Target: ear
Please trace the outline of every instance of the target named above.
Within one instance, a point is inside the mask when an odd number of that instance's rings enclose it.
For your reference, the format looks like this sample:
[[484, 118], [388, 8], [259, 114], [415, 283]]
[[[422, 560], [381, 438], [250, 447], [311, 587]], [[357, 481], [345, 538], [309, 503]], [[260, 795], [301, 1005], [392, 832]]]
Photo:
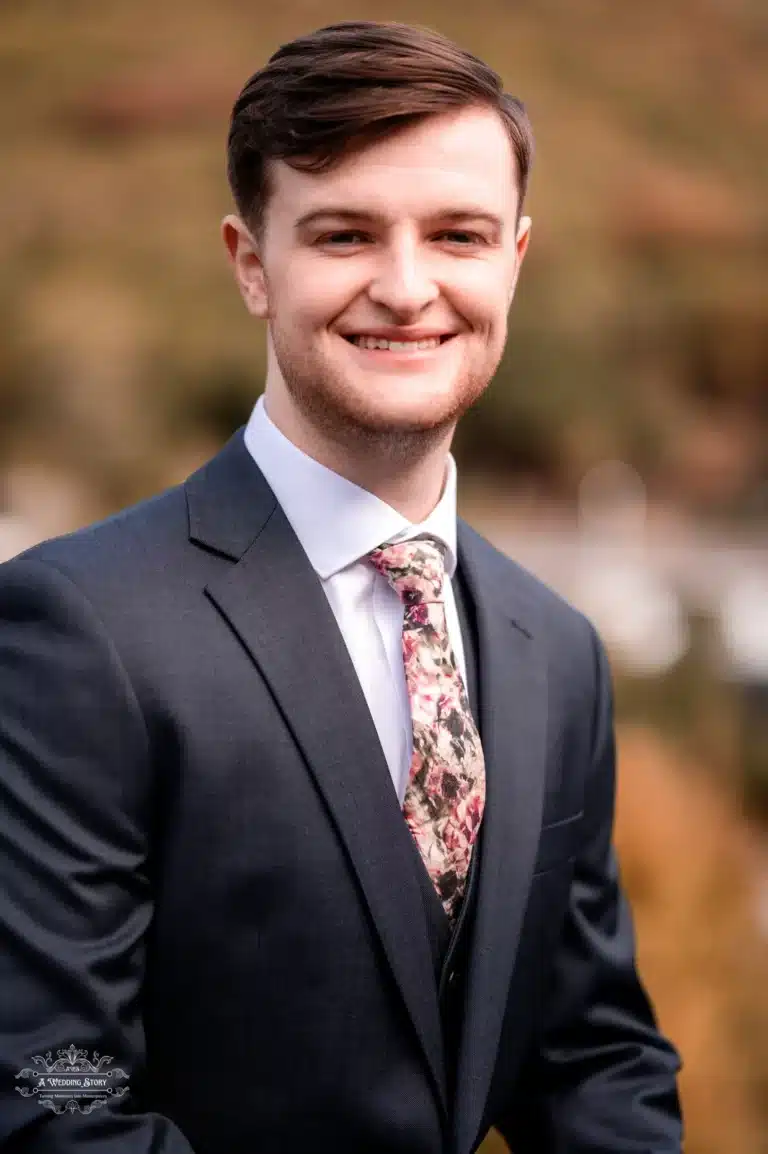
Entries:
[[514, 274], [509, 290], [508, 299], [510, 306], [513, 299], [520, 270], [529, 245], [532, 224], [531, 217], [523, 216], [519, 222], [516, 240], [516, 256]]
[[521, 265], [527, 251], [531, 234], [532, 222], [531, 218], [527, 216], [523, 216], [520, 221], [517, 234], [516, 244], [518, 263], [518, 267]]
[[247, 309], [255, 317], [266, 319], [269, 314], [269, 307], [265, 275], [258, 245], [250, 231], [241, 219], [235, 215], [229, 215], [222, 221], [221, 232], [236, 281]]

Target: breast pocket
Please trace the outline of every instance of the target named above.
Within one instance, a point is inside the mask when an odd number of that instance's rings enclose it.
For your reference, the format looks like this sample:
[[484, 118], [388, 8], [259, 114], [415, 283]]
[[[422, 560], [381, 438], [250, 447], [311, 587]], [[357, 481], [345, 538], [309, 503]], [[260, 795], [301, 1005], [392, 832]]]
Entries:
[[560, 821], [543, 826], [541, 830], [537, 855], [534, 867], [534, 875], [546, 872], [574, 860], [580, 839], [583, 812], [580, 812]]

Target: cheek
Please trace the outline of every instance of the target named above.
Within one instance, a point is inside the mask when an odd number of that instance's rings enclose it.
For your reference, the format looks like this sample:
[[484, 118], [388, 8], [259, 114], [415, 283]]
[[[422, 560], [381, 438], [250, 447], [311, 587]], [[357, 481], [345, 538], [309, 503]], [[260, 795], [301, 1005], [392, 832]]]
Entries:
[[353, 266], [353, 261], [339, 261], [333, 262], [307, 261], [293, 267], [288, 275], [282, 277], [274, 297], [280, 317], [288, 327], [305, 331], [320, 329], [334, 322], [365, 289], [365, 280]]
[[494, 329], [505, 328], [509, 301], [509, 286], [511, 282], [502, 269], [478, 265], [462, 270], [462, 275], [455, 278], [450, 290], [446, 289], [446, 294], [455, 310], [477, 329], [487, 331]]

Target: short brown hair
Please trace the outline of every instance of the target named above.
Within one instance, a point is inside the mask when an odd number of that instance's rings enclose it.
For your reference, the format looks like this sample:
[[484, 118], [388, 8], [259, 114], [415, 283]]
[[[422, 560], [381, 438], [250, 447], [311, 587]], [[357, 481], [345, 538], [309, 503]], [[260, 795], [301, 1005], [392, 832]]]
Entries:
[[502, 79], [487, 64], [433, 30], [396, 22], [349, 21], [327, 26], [279, 47], [267, 64], [247, 81], [233, 108], [228, 139], [228, 178], [238, 212], [255, 232], [261, 232], [269, 190], [269, 161], [279, 159], [302, 171], [321, 172], [376, 140], [437, 113], [480, 105], [496, 110], [508, 132], [516, 162], [520, 210], [525, 195], [533, 149], [532, 131], [523, 104], [504, 91]]

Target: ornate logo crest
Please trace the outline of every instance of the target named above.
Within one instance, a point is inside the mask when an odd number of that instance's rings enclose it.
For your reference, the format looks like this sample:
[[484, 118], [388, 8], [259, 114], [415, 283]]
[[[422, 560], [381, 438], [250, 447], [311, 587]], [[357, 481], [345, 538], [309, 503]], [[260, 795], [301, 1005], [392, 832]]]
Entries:
[[46, 1056], [36, 1055], [29, 1060], [37, 1066], [23, 1068], [15, 1077], [27, 1080], [31, 1085], [16, 1086], [16, 1090], [24, 1097], [36, 1096], [41, 1105], [58, 1114], [79, 1112], [88, 1114], [111, 1099], [120, 1098], [128, 1092], [128, 1085], [116, 1085], [117, 1081], [128, 1078], [128, 1074], [119, 1067], [106, 1069], [114, 1058], [94, 1052], [90, 1061], [87, 1050], [70, 1045], [68, 1049], [58, 1049], [57, 1058], [52, 1060], [51, 1051], [47, 1051]]

